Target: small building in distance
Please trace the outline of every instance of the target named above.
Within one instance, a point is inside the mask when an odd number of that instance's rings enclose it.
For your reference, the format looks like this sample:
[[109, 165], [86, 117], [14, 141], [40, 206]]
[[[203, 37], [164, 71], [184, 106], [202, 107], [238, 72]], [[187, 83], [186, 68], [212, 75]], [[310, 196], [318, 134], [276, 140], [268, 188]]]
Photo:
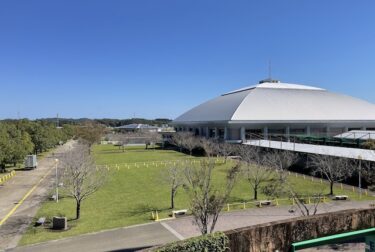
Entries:
[[366, 101], [346, 95], [330, 92], [321, 88], [295, 84], [284, 83], [270, 79], [261, 81], [256, 85], [228, 92], [195, 107], [176, 118], [172, 123], [177, 131], [190, 131], [198, 135], [208, 137], [215, 137], [220, 139], [246, 142], [255, 134], [267, 139], [270, 135], [281, 135], [288, 136], [295, 135], [318, 136], [333, 136], [353, 130], [375, 130], [375, 105]]
[[146, 124], [127, 124], [129, 125], [125, 125], [113, 128], [116, 130], [124, 132], [156, 132], [160, 131], [160, 127]]

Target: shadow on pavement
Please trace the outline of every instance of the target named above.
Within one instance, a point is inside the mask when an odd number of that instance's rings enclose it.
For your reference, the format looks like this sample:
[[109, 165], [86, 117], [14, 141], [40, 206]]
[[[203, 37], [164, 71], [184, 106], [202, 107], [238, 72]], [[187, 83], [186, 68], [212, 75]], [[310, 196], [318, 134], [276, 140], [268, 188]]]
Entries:
[[129, 248], [125, 249], [113, 250], [107, 252], [131, 252], [138, 251], [152, 247], [150, 246], [146, 246], [145, 247], [141, 247]]

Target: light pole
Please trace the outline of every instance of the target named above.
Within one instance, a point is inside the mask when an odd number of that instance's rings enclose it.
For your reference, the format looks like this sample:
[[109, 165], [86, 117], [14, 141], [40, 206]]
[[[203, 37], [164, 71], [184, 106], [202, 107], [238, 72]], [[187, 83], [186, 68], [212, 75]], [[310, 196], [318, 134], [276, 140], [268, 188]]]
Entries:
[[58, 169], [58, 164], [59, 160], [57, 159], [55, 159], [55, 177], [56, 193], [56, 203], [58, 203], [58, 197], [59, 199], [58, 192], [58, 172], [57, 167]]
[[359, 162], [359, 172], [358, 170], [359, 176], [359, 193], [360, 199], [362, 195], [361, 180], [361, 164], [362, 156], [360, 155], [358, 156]]

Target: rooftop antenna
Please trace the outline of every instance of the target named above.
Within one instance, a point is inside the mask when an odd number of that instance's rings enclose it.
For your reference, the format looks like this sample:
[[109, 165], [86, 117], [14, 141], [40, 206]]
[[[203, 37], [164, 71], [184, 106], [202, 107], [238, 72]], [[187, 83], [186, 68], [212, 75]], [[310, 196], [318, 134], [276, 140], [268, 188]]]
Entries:
[[278, 80], [272, 79], [272, 63], [270, 59], [268, 62], [268, 78], [263, 80], [259, 81], [259, 84], [266, 83], [280, 83], [280, 81]]

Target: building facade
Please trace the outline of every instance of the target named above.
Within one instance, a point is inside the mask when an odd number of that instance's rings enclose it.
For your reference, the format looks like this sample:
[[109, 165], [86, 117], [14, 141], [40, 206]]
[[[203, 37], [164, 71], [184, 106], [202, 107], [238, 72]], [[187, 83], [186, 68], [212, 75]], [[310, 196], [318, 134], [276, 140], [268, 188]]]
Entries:
[[229, 141], [245, 141], [255, 136], [260, 136], [264, 138], [274, 135], [290, 136], [295, 135], [318, 136], [334, 136], [352, 130], [375, 130], [375, 105], [363, 100], [348, 96], [331, 92], [320, 88], [302, 85], [284, 83], [268, 79], [261, 82], [257, 85], [229, 92], [195, 107], [175, 119], [172, 123], [177, 131], [190, 131], [198, 135], [208, 137], [214, 137]]

